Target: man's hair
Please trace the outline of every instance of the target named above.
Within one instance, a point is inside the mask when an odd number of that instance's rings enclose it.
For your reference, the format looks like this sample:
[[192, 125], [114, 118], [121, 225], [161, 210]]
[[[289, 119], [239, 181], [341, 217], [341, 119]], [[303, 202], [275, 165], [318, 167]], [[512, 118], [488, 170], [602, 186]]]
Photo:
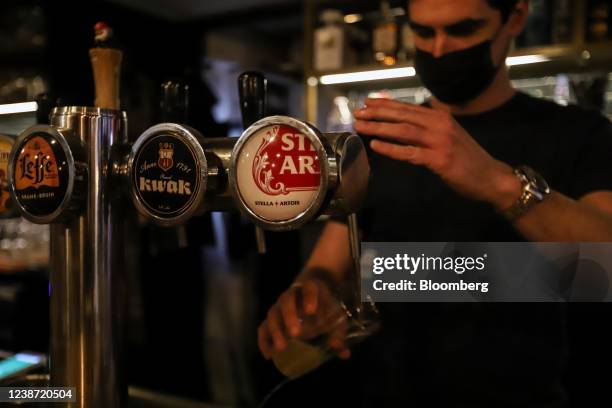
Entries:
[[503, 23], [505, 23], [515, 8], [519, 0], [486, 0], [491, 7], [499, 10], [501, 14], [501, 18]]
[[489, 6], [496, 9], [500, 11], [501, 15], [502, 23], [506, 23], [510, 15], [515, 8], [519, 0], [487, 0]]

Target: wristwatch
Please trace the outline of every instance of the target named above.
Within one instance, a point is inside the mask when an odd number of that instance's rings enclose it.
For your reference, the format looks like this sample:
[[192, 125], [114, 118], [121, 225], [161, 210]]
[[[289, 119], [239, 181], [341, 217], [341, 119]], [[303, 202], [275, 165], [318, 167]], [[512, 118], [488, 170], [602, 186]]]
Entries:
[[541, 202], [550, 192], [549, 186], [542, 176], [529, 167], [524, 165], [521, 165], [514, 168], [513, 172], [521, 182], [522, 186], [522, 194], [512, 206], [503, 212], [505, 217], [510, 220], [514, 220], [523, 214], [535, 204]]

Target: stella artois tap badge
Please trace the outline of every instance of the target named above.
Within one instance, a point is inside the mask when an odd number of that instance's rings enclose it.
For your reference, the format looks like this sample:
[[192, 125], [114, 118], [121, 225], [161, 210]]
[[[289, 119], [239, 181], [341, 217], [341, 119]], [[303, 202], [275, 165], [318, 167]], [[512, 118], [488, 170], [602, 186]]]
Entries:
[[321, 165], [318, 153], [309, 137], [298, 129], [285, 123], [279, 123], [260, 128], [245, 141], [238, 154], [236, 170], [236, 178], [237, 188], [244, 204], [253, 213], [267, 221], [285, 221], [294, 219], [310, 208], [317, 199], [321, 185]]

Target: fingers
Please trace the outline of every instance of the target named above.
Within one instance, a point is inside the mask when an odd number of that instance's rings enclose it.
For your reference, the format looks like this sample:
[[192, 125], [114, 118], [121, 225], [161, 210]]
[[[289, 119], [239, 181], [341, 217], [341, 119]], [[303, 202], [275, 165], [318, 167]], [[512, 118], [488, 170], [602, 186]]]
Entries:
[[364, 102], [366, 107], [388, 107], [396, 109], [405, 110], [409, 110], [420, 113], [425, 114], [431, 114], [435, 112], [433, 109], [419, 105], [399, 101], [391, 99], [379, 98], [367, 98]]
[[285, 327], [286, 327], [290, 336], [294, 337], [299, 335], [300, 329], [300, 322], [296, 305], [296, 300], [295, 291], [292, 290], [284, 292], [279, 299], [278, 304], [280, 308]]
[[407, 161], [416, 165], [423, 165], [427, 166], [429, 163], [429, 149], [417, 146], [399, 145], [394, 143], [390, 143], [378, 140], [372, 140], [370, 144], [373, 151], [380, 154], [396, 160], [400, 160]]
[[[346, 316], [343, 310], [337, 306], [335, 300], [323, 282], [315, 280], [310, 280], [303, 283], [296, 284], [299, 288], [292, 287], [280, 296], [278, 301], [268, 312], [267, 319], [258, 327], [257, 339], [260, 350], [264, 358], [269, 359], [277, 352], [285, 351], [290, 337], [298, 337], [307, 341], [323, 334], [329, 334], [327, 343], [340, 358], [350, 358], [350, 352], [345, 344]], [[300, 301], [305, 315], [300, 315]]]
[[358, 120], [366, 120], [399, 123], [406, 123], [425, 128], [431, 125], [432, 121], [431, 115], [425, 115], [421, 113], [407, 109], [400, 109], [383, 106], [375, 106], [373, 107], [367, 107], [354, 111], [354, 117]]
[[425, 146], [427, 142], [427, 138], [426, 138], [422, 128], [406, 123], [392, 123], [357, 120], [355, 123], [354, 128], [359, 134], [371, 136], [377, 136], [386, 138], [407, 144], [416, 144]]
[[258, 345], [261, 352], [265, 359], [268, 360], [271, 358], [273, 351], [271, 344], [271, 339], [267, 327], [267, 322], [264, 322], [259, 326], [258, 331]]
[[272, 340], [274, 347], [278, 352], [284, 350], [287, 344], [286, 341], [285, 336], [282, 329], [283, 325], [281, 321], [281, 315], [277, 307], [273, 306], [269, 311], [265, 324], [267, 325], [268, 333]]
[[350, 358], [351, 353], [346, 344], [346, 335], [347, 329], [345, 325], [342, 325], [335, 329], [331, 332], [327, 342], [329, 348], [335, 352], [341, 359], [346, 359]]
[[304, 283], [302, 287], [303, 293], [303, 308], [306, 315], [314, 315], [318, 309], [319, 299], [319, 284], [315, 281], [311, 280]]
[[319, 300], [319, 288], [317, 283], [313, 281], [309, 281], [296, 288], [291, 288], [282, 294], [276, 304], [270, 308], [266, 319], [260, 326], [258, 330], [258, 345], [265, 359], [269, 359], [275, 351], [283, 351], [287, 346], [287, 337], [296, 337], [301, 334], [302, 325], [299, 315], [297, 301], [296, 290], [302, 290], [303, 303], [303, 307], [306, 314], [313, 315], [317, 312]]

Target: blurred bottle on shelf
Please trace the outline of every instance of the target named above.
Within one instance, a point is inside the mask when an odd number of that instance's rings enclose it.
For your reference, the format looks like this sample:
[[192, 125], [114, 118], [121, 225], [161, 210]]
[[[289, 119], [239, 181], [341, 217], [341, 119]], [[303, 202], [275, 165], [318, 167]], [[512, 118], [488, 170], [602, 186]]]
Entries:
[[349, 37], [349, 32], [344, 21], [344, 16], [341, 11], [333, 9], [322, 10], [320, 18], [324, 25], [316, 29], [314, 35], [314, 68], [318, 71], [334, 71], [355, 64], [356, 60], [356, 55], [355, 51], [351, 45], [351, 41]]
[[570, 0], [555, 0], [552, 12], [552, 28], [551, 39], [554, 44], [566, 44], [571, 42], [573, 38], [572, 15], [572, 8], [573, 2]]
[[609, 29], [610, 19], [610, 11], [611, 7], [610, 0], [594, 0], [589, 2], [588, 17], [588, 40], [596, 42], [603, 41], [609, 39], [610, 33]]
[[388, 0], [382, 0], [380, 5], [381, 17], [379, 24], [376, 25], [373, 32], [373, 48], [375, 60], [383, 65], [388, 66], [395, 65], [397, 61], [398, 41], [398, 26], [392, 11]]
[[400, 33], [400, 49], [398, 53], [398, 62], [407, 62], [412, 61], [415, 53], [415, 49], [414, 36], [411, 28], [408, 21], [407, 19], [402, 25]]

